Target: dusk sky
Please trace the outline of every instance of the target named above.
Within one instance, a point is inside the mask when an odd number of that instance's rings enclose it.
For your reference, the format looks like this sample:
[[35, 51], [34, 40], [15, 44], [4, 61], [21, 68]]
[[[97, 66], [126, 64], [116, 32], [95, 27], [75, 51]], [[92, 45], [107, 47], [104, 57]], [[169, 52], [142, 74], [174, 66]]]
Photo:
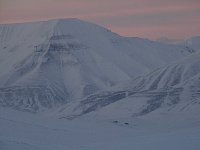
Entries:
[[103, 26], [112, 30], [113, 31], [125, 36], [134, 36], [143, 37], [147, 38], [154, 39], [161, 37], [167, 37], [177, 39], [181, 39], [190, 37], [200, 35], [200, 0], [0, 0], [0, 24], [9, 23], [37, 21], [59, 18], [78, 18], [84, 20], [90, 21]]

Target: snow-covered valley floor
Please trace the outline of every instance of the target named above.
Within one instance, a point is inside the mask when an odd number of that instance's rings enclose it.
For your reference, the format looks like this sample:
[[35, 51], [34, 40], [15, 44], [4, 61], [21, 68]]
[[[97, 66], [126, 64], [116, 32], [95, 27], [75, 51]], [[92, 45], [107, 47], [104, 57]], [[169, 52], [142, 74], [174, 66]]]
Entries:
[[200, 146], [200, 121], [190, 121], [190, 123], [185, 122], [183, 125], [184, 118], [180, 124], [168, 119], [164, 122], [163, 120], [148, 121], [141, 118], [137, 118], [127, 125], [122, 122], [114, 123], [110, 121], [104, 121], [81, 119], [70, 120], [64, 119], [53, 119], [49, 117], [42, 117], [37, 114], [33, 114], [22, 112], [6, 110], [1, 107], [0, 114], [0, 150], [148, 150], [199, 150]]

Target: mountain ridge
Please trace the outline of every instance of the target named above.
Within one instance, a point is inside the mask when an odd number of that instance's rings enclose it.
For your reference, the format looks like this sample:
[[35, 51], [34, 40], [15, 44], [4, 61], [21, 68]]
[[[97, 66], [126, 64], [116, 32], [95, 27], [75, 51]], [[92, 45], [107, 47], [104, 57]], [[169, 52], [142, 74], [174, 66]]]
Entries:
[[112, 90], [113, 91], [102, 92], [92, 95], [80, 101], [70, 103], [55, 113], [64, 118], [75, 119], [73, 118], [83, 117], [93, 119], [97, 118], [101, 120], [120, 119], [126, 119], [131, 120], [137, 117], [144, 117], [149, 118], [156, 116], [161, 118], [163, 113], [167, 116], [173, 115], [180, 116], [184, 114], [185, 116], [190, 117], [199, 113], [200, 101], [200, 70], [198, 69], [200, 64], [199, 60], [200, 56], [200, 52], [192, 55], [185, 59], [171, 65], [155, 70], [150, 73], [137, 78], [122, 86]]
[[[86, 97], [99, 91], [107, 90], [120, 83], [134, 78], [152, 70], [169, 64], [185, 57], [191, 54], [187, 50], [176, 46], [163, 44], [144, 39], [136, 38], [126, 38], [114, 33], [107, 29], [78, 19], [58, 19], [48, 21], [32, 23], [12, 25], [0, 25], [0, 50], [1, 54], [0, 61], [0, 70], [2, 74], [0, 74], [1, 99], [2, 105], [35, 112], [40, 111], [40, 109], [53, 108], [67, 103], [74, 100]], [[24, 92], [28, 89], [29, 92]]]

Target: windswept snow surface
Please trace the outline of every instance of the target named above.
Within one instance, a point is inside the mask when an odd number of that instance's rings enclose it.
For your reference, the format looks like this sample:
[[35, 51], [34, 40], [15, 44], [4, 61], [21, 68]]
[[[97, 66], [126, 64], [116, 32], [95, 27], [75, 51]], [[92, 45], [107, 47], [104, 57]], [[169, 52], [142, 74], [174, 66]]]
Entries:
[[160, 123], [156, 120], [151, 119], [151, 121], [140, 118], [134, 119], [134, 124], [125, 125], [124, 122], [115, 123], [109, 122], [104, 122], [81, 120], [75, 120], [71, 121], [64, 119], [55, 119], [43, 117], [41, 115], [25, 113], [26, 112], [13, 111], [2, 109], [0, 111], [0, 149], [3, 150], [95, 150], [123, 150], [121, 149], [131, 150], [135, 149], [140, 150], [147, 150], [145, 149], [154, 150], [198, 150], [200, 146], [199, 139], [200, 141], [200, 122], [195, 121], [193, 124], [189, 124], [183, 121], [184, 124], [177, 124], [177, 120], [165, 119], [161, 119]]
[[189, 55], [187, 49], [181, 48], [176, 46], [163, 44], [139, 38], [126, 38], [113, 33], [106, 29], [97, 25], [76, 19], [60, 19], [41, 22], [18, 24], [0, 25], [0, 105], [7, 106], [26, 111], [36, 112], [54, 108], [65, 104], [74, 100], [82, 98], [97, 92], [108, 89], [124, 81], [126, 81], [157, 68], [169, 64]]

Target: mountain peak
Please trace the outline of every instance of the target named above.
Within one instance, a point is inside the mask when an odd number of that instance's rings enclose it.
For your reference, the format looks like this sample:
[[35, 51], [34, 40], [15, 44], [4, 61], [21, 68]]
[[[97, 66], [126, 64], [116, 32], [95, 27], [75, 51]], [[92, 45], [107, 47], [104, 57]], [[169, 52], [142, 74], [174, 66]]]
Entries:
[[58, 18], [56, 19], [51, 19], [47, 20], [47, 22], [52, 21], [62, 22], [65, 21], [63, 22], [68, 21], [79, 21], [86, 22], [77, 18]]
[[[99, 91], [110, 88], [124, 81], [130, 80], [132, 77], [136, 77], [148, 71], [175, 61], [186, 56], [182, 52], [182, 48], [166, 45], [137, 38], [133, 38], [127, 39], [114, 33], [107, 29], [94, 24], [73, 18], [68, 19], [55, 19], [47, 21], [9, 25], [0, 25], [0, 48], [1, 52], [0, 59], [0, 84], [1, 90], [5, 95], [5, 101], [11, 99], [20, 103], [19, 99], [27, 100], [28, 97], [39, 102], [44, 107], [53, 107], [77, 99], [85, 97]], [[8, 99], [6, 91], [12, 89], [12, 95]], [[38, 104], [37, 108], [30, 106], [30, 110], [38, 111], [40, 106]], [[45, 99], [49, 105], [43, 104]], [[29, 90], [28, 96], [26, 90]], [[21, 91], [25, 92], [21, 95]], [[13, 95], [18, 95], [19, 97]]]
[[[69, 22], [73, 23], [71, 22], [76, 23], [86, 23], [91, 24], [88, 22], [84, 21], [77, 18], [58, 18], [56, 19], [50, 19], [45, 21], [41, 21], [41, 22], [46, 23], [53, 23], [51, 22], [56, 23], [71, 23]], [[34, 22], [32, 23], [36, 23], [38, 22]]]

